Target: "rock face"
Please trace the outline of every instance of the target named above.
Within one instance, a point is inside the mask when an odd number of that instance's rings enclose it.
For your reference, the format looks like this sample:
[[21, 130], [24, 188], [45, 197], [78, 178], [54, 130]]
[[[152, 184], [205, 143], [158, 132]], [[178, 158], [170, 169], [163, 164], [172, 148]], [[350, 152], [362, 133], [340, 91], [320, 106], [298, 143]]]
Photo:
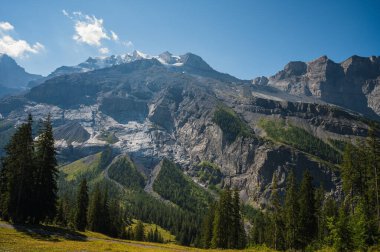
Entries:
[[[311, 63], [291, 62], [278, 74], [268, 79], [262, 76], [252, 83], [215, 71], [198, 56], [191, 54], [177, 58], [166, 51], [157, 58], [144, 56], [131, 62], [97, 70], [55, 77], [34, 88], [22, 96], [0, 100], [0, 110], [5, 122], [17, 124], [23, 121], [27, 113], [32, 113], [36, 121], [51, 112], [61, 160], [68, 160], [93, 153], [108, 145], [123, 153], [128, 153], [132, 160], [149, 172], [165, 157], [182, 166], [183, 170], [197, 181], [197, 165], [203, 161], [211, 162], [222, 174], [220, 186], [236, 187], [245, 201], [257, 206], [265, 206], [270, 193], [273, 173], [278, 174], [282, 190], [288, 173], [292, 168], [299, 179], [306, 168], [311, 171], [317, 185], [323, 181], [325, 189], [333, 194], [339, 195], [339, 181], [336, 162], [329, 161], [306, 151], [299, 146], [270, 140], [265, 129], [259, 124], [264, 120], [281, 120], [308, 133], [312, 137], [338, 150], [331, 142], [348, 141], [366, 136], [370, 121], [347, 110], [326, 103], [337, 98], [331, 92], [333, 85], [344, 85], [332, 80], [350, 79], [354, 83], [368, 75], [366, 67], [346, 68], [323, 57]], [[368, 79], [365, 91], [373, 107], [377, 107], [379, 79], [375, 75], [376, 70], [371, 70], [372, 79]], [[215, 119], [215, 112], [222, 107], [229, 118], [235, 118], [233, 123]], [[225, 141], [230, 129], [235, 134], [231, 141]], [[359, 96], [366, 96], [361, 86]], [[337, 91], [348, 95], [348, 91], [338, 89]], [[377, 59], [370, 60], [370, 65], [374, 64]], [[112, 141], [107, 140], [107, 136], [112, 136]]]
[[[311, 97], [318, 100], [333, 104], [376, 118], [380, 116], [379, 82], [380, 74], [380, 57], [369, 57], [369, 58], [354, 56], [340, 63], [336, 63], [324, 56], [308, 63], [302, 62], [289, 62], [284, 69], [268, 79], [267, 85], [273, 87], [294, 95]], [[258, 84], [257, 80], [252, 83]]]
[[15, 60], [5, 54], [0, 54], [0, 97], [7, 94], [15, 93], [21, 89], [25, 88], [29, 82], [38, 79], [42, 77], [42, 76], [28, 73], [14, 61]]

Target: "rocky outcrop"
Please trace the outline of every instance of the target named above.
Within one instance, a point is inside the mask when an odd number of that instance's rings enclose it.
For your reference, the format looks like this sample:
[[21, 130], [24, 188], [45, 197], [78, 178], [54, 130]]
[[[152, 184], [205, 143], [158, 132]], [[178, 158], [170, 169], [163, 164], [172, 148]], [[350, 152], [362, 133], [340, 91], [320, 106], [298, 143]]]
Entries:
[[[290, 94], [311, 97], [329, 103], [334, 104], [376, 118], [380, 118], [378, 103], [379, 98], [378, 93], [378, 79], [380, 75], [380, 57], [369, 57], [369, 58], [354, 56], [340, 63], [336, 63], [324, 56], [308, 63], [300, 62], [291, 62], [285, 66], [284, 70], [281, 71], [269, 78], [267, 85], [277, 88]], [[254, 80], [253, 84], [257, 84]]]

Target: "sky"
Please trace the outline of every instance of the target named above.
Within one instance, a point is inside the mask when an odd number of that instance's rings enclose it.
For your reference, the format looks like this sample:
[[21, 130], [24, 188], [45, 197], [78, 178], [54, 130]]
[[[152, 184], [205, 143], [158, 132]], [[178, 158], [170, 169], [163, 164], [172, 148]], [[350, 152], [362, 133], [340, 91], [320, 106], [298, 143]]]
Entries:
[[165, 51], [180, 55], [191, 52], [200, 56], [215, 69], [243, 79], [272, 75], [283, 68], [286, 63], [296, 60], [310, 61], [324, 55], [339, 63], [352, 55], [369, 56], [380, 56], [380, 0], [307, 0], [265, 0], [260, 1], [250, 0], [159, 0], [109, 0], [105, 1], [89, 0], [44, 1], [34, 0], [0, 0], [0, 53], [7, 53], [29, 72], [46, 75], [61, 65], [75, 65], [91, 57], [130, 53], [135, 49], [151, 55], [157, 55]]

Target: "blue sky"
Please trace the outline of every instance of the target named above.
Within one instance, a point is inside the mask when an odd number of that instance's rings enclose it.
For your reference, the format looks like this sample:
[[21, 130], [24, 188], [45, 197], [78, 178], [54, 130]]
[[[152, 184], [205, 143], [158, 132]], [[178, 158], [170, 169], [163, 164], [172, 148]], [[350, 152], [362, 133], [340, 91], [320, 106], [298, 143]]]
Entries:
[[0, 10], [0, 50], [4, 51], [8, 50], [27, 71], [46, 75], [61, 65], [76, 65], [91, 56], [107, 55], [131, 52], [135, 49], [152, 55], [156, 55], [167, 50], [177, 55], [192, 52], [199, 55], [217, 70], [229, 73], [240, 78], [249, 79], [263, 75], [272, 75], [291, 60], [309, 61], [325, 54], [338, 63], [354, 54], [363, 56], [380, 55], [380, 1], [374, 0], [340, 1], [314, 0], [306, 1], [265, 0], [261, 1], [247, 0], [220, 1], [216, 0], [169, 0], [155, 1], [151, 0], [121, 1], [84, 1], [72, 0], [64, 1], [2, 0]]

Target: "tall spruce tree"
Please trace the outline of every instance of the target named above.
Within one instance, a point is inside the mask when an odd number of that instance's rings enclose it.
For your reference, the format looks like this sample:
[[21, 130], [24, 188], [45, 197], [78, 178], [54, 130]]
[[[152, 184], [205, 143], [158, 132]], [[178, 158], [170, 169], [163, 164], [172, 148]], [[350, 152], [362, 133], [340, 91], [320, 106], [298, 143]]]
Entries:
[[1, 181], [1, 206], [0, 204], [2, 218], [6, 220], [10, 219], [14, 222], [20, 222], [22, 223], [28, 220], [33, 220], [36, 209], [36, 204], [34, 204], [33, 199], [34, 186], [35, 168], [36, 168], [33, 155], [34, 155], [34, 146], [32, 134], [32, 116], [29, 114], [27, 123], [22, 124], [17, 130], [6, 147], [5, 146], [6, 155], [3, 160], [1, 173], [0, 177]]
[[143, 241], [145, 238], [145, 231], [143, 223], [139, 220], [136, 225], [134, 229], [134, 239], [138, 241]]
[[76, 229], [80, 231], [84, 231], [87, 225], [87, 218], [89, 199], [88, 192], [88, 188], [86, 179], [83, 179], [80, 184], [79, 189], [77, 195], [77, 202], [75, 219], [75, 223]]
[[314, 188], [312, 184], [312, 178], [309, 171], [307, 169], [302, 179], [301, 184], [299, 198], [299, 204], [300, 208], [299, 215], [299, 242], [303, 248], [307, 246], [315, 237], [316, 233], [316, 228], [317, 224], [316, 222], [315, 205], [315, 201]]
[[96, 185], [91, 198], [88, 211], [88, 226], [89, 230], [98, 232], [102, 232], [103, 228], [103, 222], [102, 209], [103, 205], [102, 196], [99, 185]]
[[34, 177], [34, 198], [35, 206], [34, 221], [38, 223], [38, 222], [47, 218], [52, 218], [56, 215], [57, 195], [57, 183], [56, 181], [58, 172], [57, 168], [56, 151], [54, 145], [53, 129], [52, 128], [50, 114], [49, 114], [44, 122], [42, 127], [40, 130], [38, 138], [35, 145], [35, 157], [36, 173]]
[[240, 198], [238, 190], [234, 190], [232, 209], [232, 213], [231, 234], [231, 239], [232, 239], [231, 243], [230, 248], [236, 248], [241, 249], [245, 247], [246, 245], [246, 233], [245, 233], [243, 220], [241, 215], [240, 206]]
[[276, 174], [273, 174], [272, 185], [272, 191], [270, 199], [271, 206], [270, 211], [271, 209], [271, 220], [273, 227], [273, 237], [272, 244], [274, 249], [281, 249], [282, 245], [283, 223], [282, 213], [282, 209], [280, 197], [278, 189], [278, 179]]
[[297, 249], [297, 238], [299, 233], [298, 220], [299, 211], [298, 196], [298, 191], [296, 179], [293, 171], [291, 171], [288, 176], [286, 184], [286, 190], [284, 210], [284, 216], [286, 235], [285, 233], [286, 247], [289, 249]]
[[201, 244], [203, 248], [210, 248], [211, 244], [212, 237], [213, 233], [213, 224], [215, 216], [215, 204], [211, 204], [208, 212], [205, 216], [202, 223]]

